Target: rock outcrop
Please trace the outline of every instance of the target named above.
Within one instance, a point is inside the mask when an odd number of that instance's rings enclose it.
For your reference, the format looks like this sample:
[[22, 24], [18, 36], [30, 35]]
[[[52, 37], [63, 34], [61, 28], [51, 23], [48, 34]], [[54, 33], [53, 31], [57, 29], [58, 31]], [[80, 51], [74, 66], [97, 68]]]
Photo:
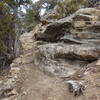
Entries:
[[[62, 79], [64, 79], [65, 83], [70, 81], [71, 80], [77, 83], [83, 82], [82, 83], [84, 84], [78, 86], [78, 85], [74, 87], [73, 83], [71, 86], [73, 89], [72, 91], [73, 95], [78, 95], [79, 97], [81, 93], [82, 94], [85, 95], [86, 99], [87, 100], [94, 98], [93, 100], [95, 100], [100, 99], [99, 92], [100, 94], [100, 91], [96, 88], [100, 85], [95, 85], [98, 84], [100, 80], [98, 79], [100, 70], [100, 23], [99, 24], [100, 18], [100, 10], [95, 8], [83, 8], [85, 9], [80, 9], [75, 13], [72, 15], [68, 17], [57, 20], [54, 21], [46, 24], [41, 23], [35, 30], [34, 33], [34, 43], [33, 48], [34, 54], [33, 52], [34, 65], [44, 72], [50, 75], [52, 75], [60, 77]], [[79, 98], [77, 99], [79, 100], [83, 100], [84, 96]], [[93, 94], [91, 91], [91, 90], [95, 91], [94, 96]], [[72, 100], [71, 97], [69, 98]]]
[[40, 26], [38, 30], [34, 32], [34, 41], [35, 39], [34, 46], [34, 64], [44, 71], [44, 72], [48, 72], [61, 77], [67, 77], [73, 74], [78, 70], [83, 67], [88, 65], [90, 63], [97, 60], [100, 56], [100, 45], [99, 47], [100, 41], [99, 42], [100, 36], [100, 22], [99, 24], [100, 18], [100, 11], [99, 9], [91, 8], [85, 8], [77, 11], [77, 12], [70, 16], [53, 22], [45, 25], [40, 24]]

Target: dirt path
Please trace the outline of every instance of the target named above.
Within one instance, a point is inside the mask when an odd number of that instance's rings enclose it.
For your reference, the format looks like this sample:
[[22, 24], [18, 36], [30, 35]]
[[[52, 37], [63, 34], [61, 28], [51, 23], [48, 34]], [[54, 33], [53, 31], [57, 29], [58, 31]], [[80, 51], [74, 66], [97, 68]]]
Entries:
[[20, 83], [23, 83], [18, 87], [22, 87], [21, 88], [17, 97], [15, 100], [66, 100], [67, 96], [67, 92], [66, 94], [67, 89], [67, 85], [62, 82], [63, 81], [55, 77], [51, 77], [47, 75], [46, 75], [42, 72], [37, 69], [34, 66], [32, 62], [33, 61], [31, 52], [32, 53], [33, 40], [32, 38], [33, 34], [31, 31], [30, 33], [26, 34], [28, 33], [22, 35], [21, 39], [22, 45], [24, 52], [24, 56], [23, 54], [21, 58], [17, 58], [15, 61], [16, 63], [20, 62], [19, 66], [17, 63], [18, 68], [20, 65], [21, 74], [20, 78], [22, 78], [19, 80], [23, 81], [22, 80], [24, 81]]
[[22, 77], [24, 78], [24, 83], [23, 81], [21, 89], [20, 94], [17, 98], [17, 100], [66, 100], [67, 96], [66, 91], [67, 91], [67, 87], [61, 80], [54, 77], [50, 77], [46, 75], [42, 72], [38, 70], [33, 68], [33, 64], [27, 64], [27, 66], [23, 66], [23, 72], [22, 76], [23, 75]]
[[[68, 89], [67, 84], [66, 84], [60, 79], [56, 77], [49, 76], [36, 68], [33, 63], [32, 53], [33, 41], [32, 36], [33, 38], [33, 33], [31, 32], [27, 34], [23, 34], [21, 38], [22, 46], [24, 51], [24, 55], [22, 55], [13, 62], [12, 67], [13, 71], [13, 73], [15, 68], [15, 73], [20, 70], [20, 77], [21, 85], [20, 83], [18, 87], [21, 88], [18, 90], [20, 90], [17, 96], [12, 99], [6, 99], [9, 100], [99, 100], [99, 93], [98, 95], [96, 94], [100, 92], [98, 91], [97, 93], [97, 88], [95, 84], [92, 84], [91, 80], [92, 80], [95, 79], [94, 81], [96, 84], [100, 82], [96, 82], [96, 80], [100, 80], [93, 77], [92, 79], [90, 78], [94, 75], [95, 75], [95, 74], [87, 76], [83, 79], [86, 80], [87, 88], [84, 92], [84, 95], [78, 97], [74, 97], [73, 94], [69, 93]], [[98, 74], [96, 73], [96, 78], [97, 77], [99, 76], [99, 72]], [[98, 85], [99, 87], [99, 84]], [[92, 90], [94, 91], [91, 91]]]

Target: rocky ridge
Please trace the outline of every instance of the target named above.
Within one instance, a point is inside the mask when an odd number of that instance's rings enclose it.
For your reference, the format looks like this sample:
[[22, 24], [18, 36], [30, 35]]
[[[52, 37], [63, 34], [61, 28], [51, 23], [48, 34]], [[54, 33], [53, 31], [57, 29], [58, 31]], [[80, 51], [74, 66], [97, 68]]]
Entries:
[[[20, 57], [15, 59], [11, 65], [11, 71], [10, 69], [11, 74], [8, 77], [6, 82], [2, 82], [6, 84], [5, 86], [1, 84], [0, 91], [1, 100], [55, 100], [99, 100], [100, 98], [100, 77], [100, 39], [100, 22], [99, 24], [100, 18], [100, 10], [95, 8], [85, 8], [83, 9], [79, 9], [77, 12], [70, 16], [65, 18], [48, 23], [41, 23], [36, 26], [32, 32], [23, 34], [20, 38], [20, 40], [22, 44], [23, 51], [23, 55], [20, 55]], [[83, 95], [79, 95], [80, 90], [80, 87], [77, 92], [73, 90], [71, 94], [67, 87], [68, 83], [68, 82], [72, 82], [73, 80], [75, 84], [81, 82], [85, 89], [81, 89], [81, 91]], [[73, 93], [78, 94], [77, 98], [73, 96]], [[6, 88], [1, 88], [3, 86]], [[72, 88], [75, 90], [74, 87]]]

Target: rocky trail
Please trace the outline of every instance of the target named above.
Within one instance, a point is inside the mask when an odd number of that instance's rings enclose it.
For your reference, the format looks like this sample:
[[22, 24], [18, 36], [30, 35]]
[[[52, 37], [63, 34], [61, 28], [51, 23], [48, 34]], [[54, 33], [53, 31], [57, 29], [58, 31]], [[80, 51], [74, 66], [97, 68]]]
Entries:
[[[35, 67], [33, 63], [33, 59], [30, 59], [33, 57], [32, 54], [27, 54], [32, 50], [33, 42], [32, 37], [33, 33], [28, 33], [30, 34], [25, 34], [22, 36], [23, 40], [22, 39], [23, 48], [23, 50], [25, 46], [25, 56], [22, 58], [21, 59], [17, 58], [17, 60], [22, 61], [23, 64], [21, 64], [21, 74], [20, 78], [21, 76], [21, 81], [23, 81], [21, 85], [21, 87], [20, 92], [18, 96], [15, 100], [66, 100], [64, 99], [67, 95], [66, 94], [66, 89], [67, 89], [65, 84], [59, 79], [55, 77], [51, 77], [47, 75], [46, 75], [42, 72], [40, 71], [36, 68]], [[26, 59], [25, 57], [26, 55]]]
[[[86, 8], [85, 9], [81, 9], [71, 16], [55, 21], [51, 23], [48, 23], [44, 25], [41, 23], [35, 27], [32, 31], [28, 33], [24, 33], [20, 38], [21, 44], [22, 44], [23, 54], [22, 54], [12, 62], [11, 66], [10, 73], [4, 80], [0, 80], [0, 100], [100, 100], [100, 40], [99, 42], [100, 36], [100, 29], [97, 27], [100, 27], [100, 23], [96, 23], [100, 21], [100, 10], [93, 8], [94, 9]], [[88, 23], [86, 22], [89, 21]]]

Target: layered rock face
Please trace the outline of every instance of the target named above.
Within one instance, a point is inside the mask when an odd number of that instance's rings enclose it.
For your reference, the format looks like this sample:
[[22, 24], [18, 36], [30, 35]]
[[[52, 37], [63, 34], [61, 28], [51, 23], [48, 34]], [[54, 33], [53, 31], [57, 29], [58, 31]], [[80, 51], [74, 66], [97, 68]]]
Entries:
[[92, 62], [97, 61], [100, 55], [100, 21], [100, 10], [95, 8], [85, 8], [77, 11], [77, 12], [70, 16], [59, 20], [48, 23], [44, 25], [44, 23], [39, 24], [34, 31], [34, 44], [33, 48], [34, 54], [33, 53], [34, 59], [34, 64], [39, 67], [42, 71], [50, 73], [54, 75], [57, 75], [61, 77], [67, 77], [74, 74], [75, 72], [91, 63]]

